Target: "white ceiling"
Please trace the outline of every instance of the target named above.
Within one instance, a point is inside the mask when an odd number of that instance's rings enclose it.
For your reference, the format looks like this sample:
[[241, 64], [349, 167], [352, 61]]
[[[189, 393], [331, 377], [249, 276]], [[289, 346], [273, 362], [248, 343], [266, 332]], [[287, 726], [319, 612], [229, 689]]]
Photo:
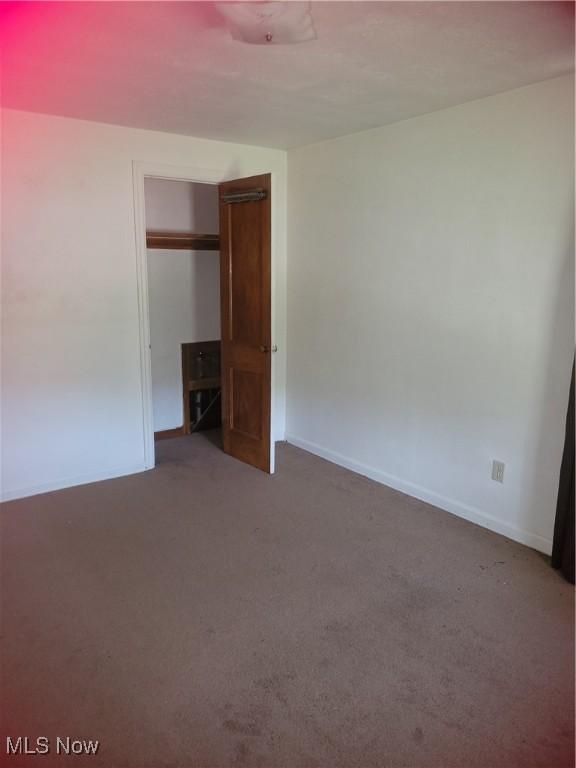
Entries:
[[294, 46], [253, 46], [233, 41], [214, 5], [202, 2], [46, 2], [1, 3], [3, 62], [2, 101], [6, 106], [156, 130], [282, 148], [310, 143], [390, 123], [573, 71], [574, 56], [574, 3], [568, 2], [364, 2], [312, 2], [317, 39]]

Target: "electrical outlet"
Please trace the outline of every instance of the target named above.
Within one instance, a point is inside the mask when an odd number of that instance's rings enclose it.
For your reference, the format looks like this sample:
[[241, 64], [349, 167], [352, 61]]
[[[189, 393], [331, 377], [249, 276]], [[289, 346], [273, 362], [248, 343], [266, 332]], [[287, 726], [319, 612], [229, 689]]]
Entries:
[[492, 480], [498, 482], [503, 483], [505, 464], [502, 462], [495, 460], [494, 459], [492, 467]]

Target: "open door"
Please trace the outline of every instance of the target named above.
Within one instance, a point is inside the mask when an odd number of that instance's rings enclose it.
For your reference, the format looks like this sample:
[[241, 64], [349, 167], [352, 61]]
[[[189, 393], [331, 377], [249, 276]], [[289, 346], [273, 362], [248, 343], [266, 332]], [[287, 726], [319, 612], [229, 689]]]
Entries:
[[270, 473], [271, 467], [270, 421], [271, 415], [271, 209], [270, 199], [271, 185], [270, 174], [223, 182], [220, 187], [221, 335], [222, 434], [224, 451], [238, 459]]

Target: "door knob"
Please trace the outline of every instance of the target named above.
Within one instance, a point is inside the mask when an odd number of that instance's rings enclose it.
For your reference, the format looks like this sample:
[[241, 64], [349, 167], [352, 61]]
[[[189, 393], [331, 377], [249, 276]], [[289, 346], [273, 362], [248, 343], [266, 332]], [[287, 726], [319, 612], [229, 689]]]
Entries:
[[274, 345], [271, 347], [260, 345], [259, 349], [261, 353], [265, 353], [276, 352], [277, 351], [277, 347], [278, 346]]

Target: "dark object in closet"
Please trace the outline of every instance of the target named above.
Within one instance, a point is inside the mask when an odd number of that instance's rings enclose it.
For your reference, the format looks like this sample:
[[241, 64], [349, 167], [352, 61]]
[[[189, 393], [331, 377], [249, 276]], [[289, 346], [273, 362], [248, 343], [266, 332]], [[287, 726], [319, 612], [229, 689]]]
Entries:
[[552, 555], [552, 566], [560, 570], [566, 579], [572, 583], [575, 583], [575, 497], [574, 493], [575, 433], [574, 390], [575, 386], [573, 365], [566, 425], [564, 451], [561, 465]]
[[221, 426], [220, 369], [220, 341], [208, 341], [182, 344], [182, 362], [184, 413], [184, 434], [190, 434], [198, 430], [213, 429]]

